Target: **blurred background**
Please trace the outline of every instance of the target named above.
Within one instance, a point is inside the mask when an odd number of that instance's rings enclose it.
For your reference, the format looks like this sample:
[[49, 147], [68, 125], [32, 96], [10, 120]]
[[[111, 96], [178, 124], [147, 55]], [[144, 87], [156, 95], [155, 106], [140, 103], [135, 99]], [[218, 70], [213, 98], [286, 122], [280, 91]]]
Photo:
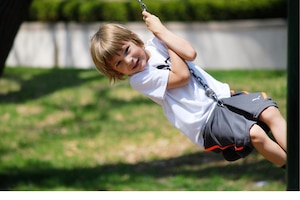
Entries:
[[[196, 61], [202, 67], [208, 69], [257, 68], [280, 69], [286, 69], [287, 57], [287, 25], [286, 21], [287, 9], [287, 0], [281, 0], [226, 0], [181, 0], [149, 1], [145, 0], [149, 11], [157, 16], [172, 30], [192, 42], [199, 55]], [[5, 65], [12, 66], [59, 67], [93, 68], [89, 53], [89, 40], [103, 22], [114, 22], [123, 23], [133, 30], [145, 41], [152, 36], [143, 23], [141, 16], [141, 10], [136, 0], [125, 1], [81, 0], [33, 0], [29, 8], [29, 12], [17, 35]]]
[[[221, 155], [203, 151], [170, 125], [164, 116], [160, 107], [131, 89], [126, 80], [112, 85], [107, 79], [95, 70], [89, 54], [89, 40], [102, 23], [111, 22], [121, 23], [132, 29], [145, 41], [153, 36], [142, 22], [140, 4], [134, 0], [0, 0], [0, 7], [0, 141], [0, 190], [14, 190], [114, 191], [282, 191], [286, 190], [286, 174], [284, 170], [273, 165], [254, 151], [250, 156], [235, 162], [225, 162]], [[252, 91], [266, 91], [278, 104], [281, 111], [286, 118], [287, 18], [287, 0], [143, 0], [150, 12], [160, 18], [166, 26], [192, 43], [198, 52], [197, 63], [217, 79], [230, 84], [233, 89]]]

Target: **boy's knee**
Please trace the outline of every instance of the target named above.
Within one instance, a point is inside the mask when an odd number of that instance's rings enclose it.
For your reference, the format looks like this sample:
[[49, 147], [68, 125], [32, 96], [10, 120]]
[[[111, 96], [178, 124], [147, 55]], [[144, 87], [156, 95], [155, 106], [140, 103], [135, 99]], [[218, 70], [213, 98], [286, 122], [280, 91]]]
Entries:
[[277, 107], [273, 106], [271, 106], [267, 107], [265, 110], [264, 109], [261, 113], [259, 117], [260, 120], [266, 122], [264, 121], [268, 121], [274, 119], [275, 116], [280, 116], [280, 113]]
[[256, 124], [255, 124], [251, 127], [250, 132], [250, 138], [252, 143], [264, 142], [263, 141], [266, 136], [266, 133], [265, 132], [261, 127]]

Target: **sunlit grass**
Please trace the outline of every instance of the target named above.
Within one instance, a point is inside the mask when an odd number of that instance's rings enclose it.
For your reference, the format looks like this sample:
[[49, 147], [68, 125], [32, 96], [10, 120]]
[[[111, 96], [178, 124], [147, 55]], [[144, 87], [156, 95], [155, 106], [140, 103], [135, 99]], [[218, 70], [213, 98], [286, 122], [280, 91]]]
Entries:
[[[0, 137], [0, 189], [5, 190], [144, 190], [152, 191], [181, 190], [213, 191], [218, 190], [285, 190], [285, 172], [268, 162], [255, 152], [245, 159], [230, 163], [223, 160], [220, 155], [203, 151], [170, 125], [159, 106], [130, 88], [126, 80], [111, 86], [106, 79], [94, 70], [62, 69], [6, 68], [4, 76], [0, 80]], [[232, 70], [228, 71], [208, 71], [220, 81], [229, 82], [233, 89], [253, 91], [265, 91], [277, 102], [282, 113], [286, 118], [286, 72], [269, 70]], [[260, 186], [260, 182], [266, 183]]]

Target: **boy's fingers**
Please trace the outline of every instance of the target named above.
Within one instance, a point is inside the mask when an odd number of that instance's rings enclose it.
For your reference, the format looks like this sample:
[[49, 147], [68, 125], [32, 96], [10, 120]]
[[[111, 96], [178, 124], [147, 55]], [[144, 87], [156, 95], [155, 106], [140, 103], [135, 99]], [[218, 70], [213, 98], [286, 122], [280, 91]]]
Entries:
[[148, 11], [144, 10], [143, 12], [142, 10], [142, 15], [145, 16], [149, 16], [150, 14]]
[[144, 22], [149, 15], [150, 17], [150, 13], [146, 11], [144, 11], [142, 12], [143, 18]]

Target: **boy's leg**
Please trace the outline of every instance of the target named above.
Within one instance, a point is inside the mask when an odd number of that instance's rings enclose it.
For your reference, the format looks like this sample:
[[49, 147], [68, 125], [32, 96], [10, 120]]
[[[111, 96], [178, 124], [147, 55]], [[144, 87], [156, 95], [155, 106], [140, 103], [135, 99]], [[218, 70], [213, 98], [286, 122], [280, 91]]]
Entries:
[[260, 120], [263, 122], [270, 128], [273, 135], [275, 139], [282, 149], [283, 148], [285, 152], [286, 150], [286, 145], [287, 135], [286, 122], [284, 118], [282, 116], [277, 108], [273, 106], [271, 106], [267, 108], [260, 114], [259, 119]]
[[256, 150], [268, 160], [273, 163], [281, 167], [281, 166], [285, 165], [286, 161], [286, 152], [275, 142], [270, 138], [269, 137], [261, 127], [255, 124], [251, 127], [250, 132], [250, 136], [252, 144]]
[[252, 115], [254, 120], [256, 119], [265, 123], [269, 127], [273, 134], [276, 142], [272, 140], [260, 126], [256, 125], [251, 126], [250, 131], [250, 139], [252, 144], [257, 150], [260, 153], [267, 159], [273, 163], [279, 166], [285, 165], [286, 159], [286, 123], [284, 119], [281, 115], [279, 111], [275, 102], [264, 93], [250, 93], [248, 94], [238, 94], [233, 96], [232, 98], [224, 99], [224, 104], [229, 106], [230, 109], [236, 112], [241, 114], [250, 119], [251, 119]]

